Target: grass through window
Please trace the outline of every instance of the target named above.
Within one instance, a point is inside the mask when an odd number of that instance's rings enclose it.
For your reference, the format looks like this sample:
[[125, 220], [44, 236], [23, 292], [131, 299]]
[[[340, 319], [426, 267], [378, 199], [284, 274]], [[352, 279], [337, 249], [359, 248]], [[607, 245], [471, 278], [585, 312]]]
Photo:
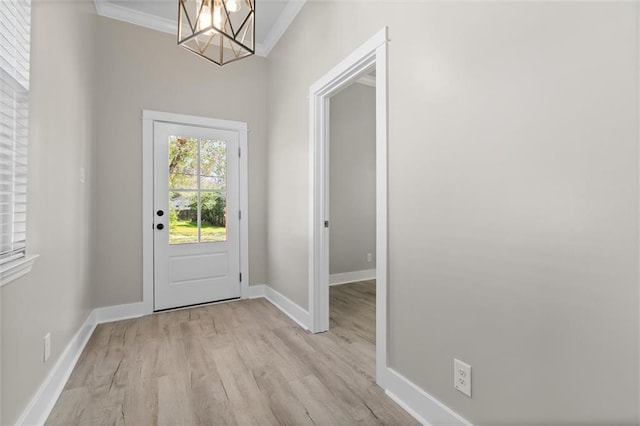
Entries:
[[[198, 231], [197, 224], [193, 222], [176, 220], [170, 223], [170, 244], [190, 243], [197, 242]], [[212, 225], [206, 222], [202, 222], [201, 231], [201, 242], [213, 242], [226, 241], [226, 228]]]

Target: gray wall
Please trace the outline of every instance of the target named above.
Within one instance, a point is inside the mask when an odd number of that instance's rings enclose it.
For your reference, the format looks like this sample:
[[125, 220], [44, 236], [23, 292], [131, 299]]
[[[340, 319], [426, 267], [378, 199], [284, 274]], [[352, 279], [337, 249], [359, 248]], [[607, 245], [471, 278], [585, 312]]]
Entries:
[[[359, 84], [354, 84], [330, 99], [330, 105], [330, 228], [330, 274], [342, 273], [375, 269], [376, 227], [375, 188], [375, 88]], [[372, 262], [367, 261], [367, 253], [372, 253]]]
[[[175, 46], [174, 37], [93, 16], [91, 3], [35, 2], [33, 16], [29, 232], [29, 250], [41, 255], [32, 273], [1, 289], [2, 423], [15, 421], [92, 307], [141, 301], [140, 202], [140, 112], [143, 108], [250, 121], [251, 281], [266, 282], [301, 306], [307, 307], [308, 251], [308, 87], [385, 24], [390, 27], [389, 104], [390, 360], [392, 367], [474, 423], [557, 422], [625, 423], [638, 422], [639, 297], [638, 278], [638, 5], [633, 3], [441, 3], [309, 2], [267, 61], [256, 57], [219, 70]], [[471, 400], [453, 390], [450, 373], [453, 356], [473, 365], [475, 395]], [[52, 332], [52, 358], [42, 364], [42, 336]], [[88, 167], [88, 183], [79, 184], [79, 167]]]
[[[32, 37], [29, 206], [28, 229], [29, 252], [41, 254], [32, 272], [1, 289], [2, 424], [12, 424], [26, 407], [50, 369], [93, 308], [134, 302], [142, 300], [141, 243], [141, 112], [143, 108], [249, 122], [249, 197], [250, 283], [264, 283], [266, 279], [266, 65], [264, 59], [255, 57], [223, 68], [217, 68], [176, 46], [175, 37], [96, 16], [92, 2], [83, 1], [66, 3], [42, 1], [33, 4]], [[48, 331], [52, 336], [52, 355], [45, 365], [42, 361], [42, 339]], [[79, 183], [80, 167], [86, 167], [86, 184]]]
[[2, 385], [3, 381], [2, 368], [2, 361], [3, 357], [2, 350], [2, 314], [1, 316], [2, 308], [2, 293], [0, 290], [0, 422], [4, 421], [3, 420], [3, 410], [2, 406], [3, 402], [2, 397]]
[[142, 301], [142, 247], [141, 210], [142, 176], [141, 111], [145, 109], [249, 122], [249, 245], [250, 284], [264, 284], [266, 279], [266, 71], [265, 58], [254, 57], [220, 68], [204, 60], [176, 45], [175, 36], [105, 18], [98, 17], [98, 69], [99, 121], [95, 191], [96, 197], [93, 237], [95, 290], [94, 301], [97, 307]]
[[[81, 166], [91, 169], [95, 138], [94, 43], [95, 12], [92, 3], [36, 1], [32, 3], [32, 26], [29, 163], [28, 248], [30, 252], [40, 254], [31, 273], [2, 288], [2, 424], [13, 424], [37, 390], [61, 353], [87, 317], [90, 310], [89, 243], [91, 192], [92, 179], [89, 175], [85, 184], [79, 182]], [[51, 332], [51, 358], [43, 364], [43, 336]]]
[[[638, 237], [638, 3], [438, 2], [421, 3], [341, 2], [308, 2], [269, 57], [269, 161], [268, 284], [301, 306], [307, 308], [309, 187], [308, 87], [383, 26], [389, 25], [389, 254], [390, 366], [474, 423], [638, 423], [639, 332]], [[452, 389], [452, 361], [456, 357], [473, 365], [473, 400]]]

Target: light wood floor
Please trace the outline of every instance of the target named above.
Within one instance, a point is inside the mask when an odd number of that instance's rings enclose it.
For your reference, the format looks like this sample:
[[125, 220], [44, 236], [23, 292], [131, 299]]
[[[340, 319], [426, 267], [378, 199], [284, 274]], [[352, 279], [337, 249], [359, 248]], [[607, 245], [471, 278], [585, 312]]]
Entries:
[[413, 425], [416, 421], [389, 399], [375, 383], [375, 284], [370, 281], [332, 287], [330, 293], [331, 323], [329, 332], [316, 335], [306, 332], [264, 299], [246, 300], [153, 315], [98, 326], [89, 342], [48, 420], [47, 425], [151, 425], [155, 424], [200, 425], [236, 424], [241, 425], [296, 425], [313, 424], [336, 425], [366, 424]]

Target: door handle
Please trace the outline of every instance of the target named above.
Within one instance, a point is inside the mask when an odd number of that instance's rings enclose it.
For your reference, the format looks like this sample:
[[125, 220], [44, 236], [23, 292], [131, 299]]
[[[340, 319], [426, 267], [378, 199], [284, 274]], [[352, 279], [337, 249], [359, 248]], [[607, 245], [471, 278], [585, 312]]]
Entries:
[[156, 229], [159, 230], [160, 230], [164, 229], [164, 225], [161, 223], [157, 225], [156, 224]]

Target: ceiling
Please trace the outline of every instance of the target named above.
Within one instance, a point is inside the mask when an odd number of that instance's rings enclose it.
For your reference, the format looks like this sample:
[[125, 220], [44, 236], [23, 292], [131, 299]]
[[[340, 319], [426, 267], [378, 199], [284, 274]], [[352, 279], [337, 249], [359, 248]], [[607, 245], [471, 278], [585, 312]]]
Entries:
[[[173, 34], [177, 33], [177, 0], [94, 0], [97, 12], [99, 15]], [[307, 0], [256, 0], [256, 55], [266, 57], [284, 33]]]

